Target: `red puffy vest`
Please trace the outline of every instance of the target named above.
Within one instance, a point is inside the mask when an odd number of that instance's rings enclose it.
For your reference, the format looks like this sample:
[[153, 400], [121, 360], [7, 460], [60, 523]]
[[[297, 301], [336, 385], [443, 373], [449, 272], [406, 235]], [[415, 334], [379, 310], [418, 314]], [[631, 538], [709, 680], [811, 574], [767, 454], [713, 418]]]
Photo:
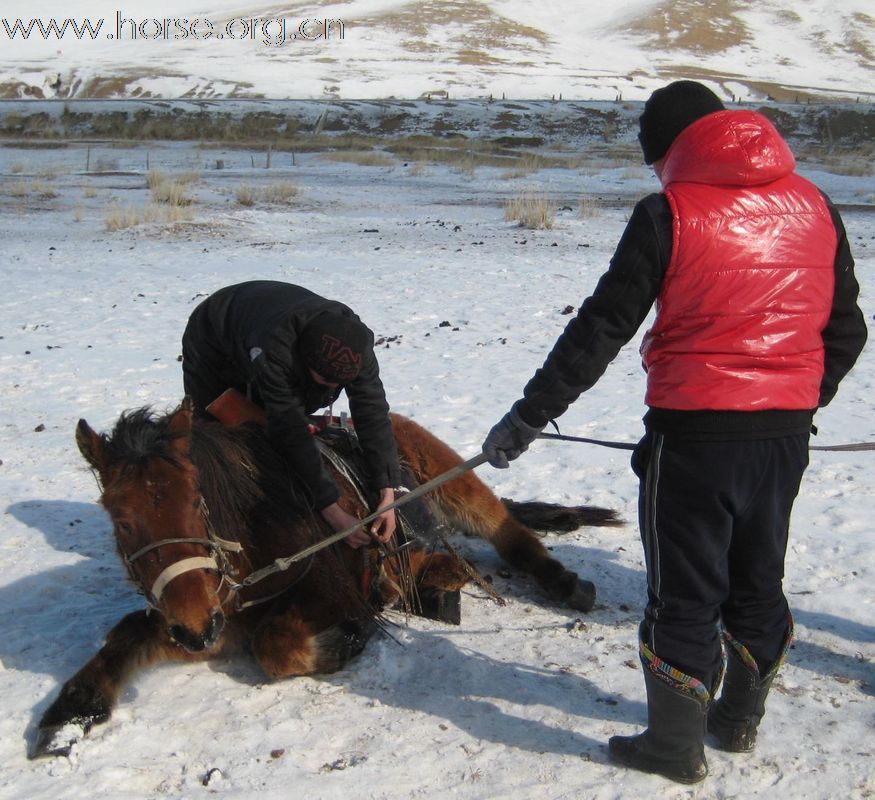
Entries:
[[832, 307], [837, 234], [824, 198], [814, 185], [794, 173], [795, 159], [783, 139], [764, 116], [750, 111], [720, 111], [697, 120], [678, 136], [664, 159], [661, 178], [673, 213], [673, 253], [657, 302], [656, 322], [645, 335], [640, 352], [648, 375], [646, 401], [648, 406], [680, 410], [733, 410], [742, 411], [815, 409], [818, 405], [824, 355], [822, 333]]

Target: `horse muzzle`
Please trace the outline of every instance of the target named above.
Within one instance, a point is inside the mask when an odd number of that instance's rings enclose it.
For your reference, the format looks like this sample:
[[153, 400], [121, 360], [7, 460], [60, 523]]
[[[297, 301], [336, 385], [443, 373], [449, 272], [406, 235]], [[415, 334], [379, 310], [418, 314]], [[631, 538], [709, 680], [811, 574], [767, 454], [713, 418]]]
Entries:
[[217, 610], [211, 616], [205, 629], [199, 632], [194, 631], [185, 625], [179, 623], [171, 624], [168, 630], [170, 637], [178, 644], [190, 653], [199, 653], [214, 647], [218, 642], [225, 625], [225, 615], [221, 610]]

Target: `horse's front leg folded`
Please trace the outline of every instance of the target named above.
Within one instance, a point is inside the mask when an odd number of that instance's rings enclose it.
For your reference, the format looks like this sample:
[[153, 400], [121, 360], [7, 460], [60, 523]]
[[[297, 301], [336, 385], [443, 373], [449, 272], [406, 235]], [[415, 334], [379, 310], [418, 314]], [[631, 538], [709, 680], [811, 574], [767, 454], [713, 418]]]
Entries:
[[210, 653], [189, 653], [170, 638], [163, 617], [156, 613], [149, 614], [144, 610], [125, 615], [110, 632], [103, 647], [62, 687], [59, 695], [46, 711], [40, 721], [35, 741], [28, 755], [32, 758], [51, 755], [68, 755], [73, 745], [85, 736], [94, 725], [108, 721], [122, 688], [134, 672], [156, 662], [170, 660], [202, 660], [215, 656], [215, 649]]
[[[461, 598], [460, 589], [469, 582], [471, 573], [467, 564], [455, 555], [417, 550], [411, 550], [406, 565], [400, 559], [390, 558], [385, 563], [378, 584], [381, 598], [385, 606], [401, 605], [412, 613], [433, 620], [458, 625], [461, 621]], [[415, 584], [405, 592], [405, 588], [411, 583]]]
[[360, 653], [377, 626], [373, 619], [340, 618], [329, 621], [323, 617], [318, 621], [305, 619], [298, 608], [292, 607], [269, 615], [259, 624], [252, 637], [252, 651], [265, 673], [273, 679], [278, 679], [315, 674], [327, 674], [339, 670], [352, 658]]

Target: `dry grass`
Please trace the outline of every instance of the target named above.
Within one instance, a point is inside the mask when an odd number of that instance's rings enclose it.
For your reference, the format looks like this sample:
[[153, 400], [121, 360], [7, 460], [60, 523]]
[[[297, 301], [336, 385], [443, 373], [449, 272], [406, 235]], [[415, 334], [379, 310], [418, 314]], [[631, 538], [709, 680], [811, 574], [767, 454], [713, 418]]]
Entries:
[[580, 197], [579, 208], [579, 216], [583, 219], [588, 219], [598, 217], [601, 213], [601, 208], [597, 200], [593, 197], [589, 195], [584, 195]]
[[152, 189], [168, 180], [166, 173], [156, 170], [152, 170], [147, 174], [146, 181], [146, 188]]
[[251, 207], [256, 204], [257, 194], [257, 190], [249, 184], [243, 184], [238, 186], [235, 192], [236, 202], [240, 205], [247, 207]]
[[387, 143], [386, 148], [402, 161], [410, 163], [442, 164], [456, 169], [466, 174], [473, 174], [476, 169], [482, 167], [498, 167], [506, 170], [502, 177], [508, 178], [521, 177], [546, 168], [563, 168], [569, 165], [569, 159], [552, 156], [544, 156], [511, 148], [498, 142], [454, 137], [438, 137], [419, 135]]
[[737, 0], [666, 0], [655, 7], [650, 7], [637, 19], [625, 22], [623, 26], [626, 32], [642, 34], [648, 37], [657, 49], [674, 51], [683, 50], [704, 53], [719, 53], [749, 43], [751, 39], [751, 33], [739, 15], [745, 4]]
[[42, 180], [21, 180], [9, 185], [4, 191], [7, 195], [18, 198], [54, 199], [58, 196], [58, 192], [54, 186]]
[[183, 185], [191, 185], [200, 182], [201, 178], [201, 173], [194, 170], [183, 171], [178, 174], [170, 175], [160, 170], [153, 169], [147, 174], [146, 181], [147, 188], [151, 189], [158, 185], [170, 182], [174, 182]]
[[484, 162], [474, 152], [466, 152], [461, 154], [459, 158], [452, 165], [453, 170], [461, 174], [471, 178], [475, 177], [477, 166], [484, 166]]
[[526, 154], [519, 158], [517, 164], [511, 169], [503, 173], [500, 177], [504, 179], [511, 179], [529, 176], [545, 168], [552, 166], [556, 166], [555, 159], [549, 160], [536, 154]]
[[17, 162], [10, 165], [10, 174], [21, 174], [26, 170], [26, 166], [23, 163]]
[[406, 174], [411, 177], [420, 177], [430, 174], [426, 164], [418, 162], [411, 164]]
[[165, 204], [171, 206], [178, 206], [180, 207], [192, 205], [193, 200], [187, 192], [187, 187], [183, 184], [173, 181], [161, 184], [152, 188], [151, 192], [153, 202]]
[[837, 175], [860, 177], [875, 175], [875, 165], [872, 154], [867, 154], [861, 151], [828, 155], [823, 158], [823, 166], [827, 171]]
[[640, 179], [643, 176], [647, 175], [646, 169], [650, 169], [645, 166], [628, 166], [623, 168], [620, 173], [620, 179], [624, 181], [631, 181]]
[[28, 196], [30, 193], [29, 185], [23, 181], [17, 181], [10, 184], [4, 189], [4, 193], [10, 196], [19, 198]]
[[537, 52], [549, 43], [549, 34], [539, 29], [516, 22], [509, 18], [496, 13], [481, 3], [473, 3], [468, 0], [445, 0], [440, 3], [420, 0], [377, 12], [356, 22], [363, 27], [391, 25], [393, 31], [404, 38], [424, 42], [447, 38], [449, 42], [443, 46], [443, 51], [453, 51], [478, 50], [487, 41], [493, 48], [505, 50], [512, 48], [524, 52]]
[[34, 196], [39, 199], [46, 200], [57, 198], [59, 194], [55, 186], [51, 184], [41, 181], [35, 181], [32, 185], [31, 191]]
[[282, 181], [270, 184], [262, 189], [262, 196], [265, 202], [272, 204], [289, 204], [298, 197], [300, 190], [296, 185], [289, 181]]
[[360, 166], [381, 167], [390, 167], [395, 165], [395, 160], [390, 156], [382, 152], [368, 151], [331, 151], [320, 154], [320, 158], [324, 160], [343, 163], [353, 163]]
[[251, 207], [259, 203], [263, 203], [277, 205], [290, 204], [300, 196], [300, 187], [289, 181], [281, 181], [258, 188], [248, 184], [243, 184], [237, 187], [235, 194], [236, 201], [240, 206]]
[[524, 194], [513, 198], [505, 204], [505, 220], [516, 222], [522, 227], [528, 229], [552, 229], [555, 219], [555, 211], [554, 204], [546, 198], [535, 194]]
[[191, 182], [180, 177], [171, 177], [157, 170], [152, 170], [147, 174], [146, 185], [150, 189], [153, 203], [159, 203], [171, 206], [188, 206], [193, 203], [193, 199], [188, 193], [188, 187]]
[[189, 221], [193, 218], [193, 210], [187, 207], [151, 203], [146, 206], [137, 208], [114, 206], [108, 210], [104, 219], [107, 231], [117, 231], [145, 224], [170, 224]]

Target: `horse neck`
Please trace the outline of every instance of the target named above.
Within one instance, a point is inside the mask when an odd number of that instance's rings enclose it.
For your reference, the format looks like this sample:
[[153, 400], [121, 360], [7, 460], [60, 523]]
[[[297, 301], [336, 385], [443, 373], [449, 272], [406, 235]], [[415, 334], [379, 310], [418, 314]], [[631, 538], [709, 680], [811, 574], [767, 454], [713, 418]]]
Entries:
[[225, 428], [215, 423], [196, 422], [192, 431], [191, 459], [198, 471], [201, 495], [209, 512], [210, 522], [216, 534], [222, 538], [247, 544], [251, 534], [249, 522], [257, 508], [265, 502], [267, 492], [263, 484], [264, 468], [251, 443], [241, 430]]

